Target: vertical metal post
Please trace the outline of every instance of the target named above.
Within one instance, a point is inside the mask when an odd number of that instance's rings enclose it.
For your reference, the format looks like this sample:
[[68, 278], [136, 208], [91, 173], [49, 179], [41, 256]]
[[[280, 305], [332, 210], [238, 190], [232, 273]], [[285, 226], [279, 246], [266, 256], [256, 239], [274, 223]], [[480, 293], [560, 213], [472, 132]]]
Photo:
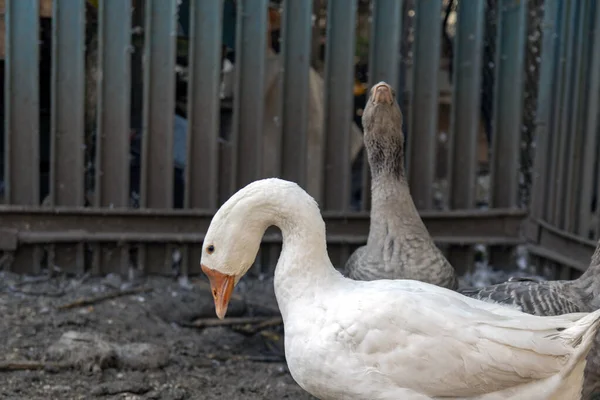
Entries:
[[[99, 66], [101, 77], [98, 81], [98, 100], [96, 150], [95, 207], [124, 208], [129, 206], [130, 188], [130, 154], [131, 68], [131, 25], [132, 11], [130, 2], [118, 0], [105, 0], [99, 2], [99, 40], [98, 44]], [[95, 249], [93, 264], [94, 271], [101, 273], [115, 272], [125, 275], [129, 268], [129, 247], [124, 245], [120, 246], [110, 246], [103, 244]]]
[[[527, 1], [500, 0], [498, 9], [499, 19], [498, 26], [494, 101], [491, 175], [492, 187], [492, 206], [506, 208], [517, 207], [518, 194], [523, 95], [524, 70], [526, 43], [527, 21]], [[499, 265], [508, 266], [509, 260], [507, 249], [492, 248], [490, 252], [491, 262]]]
[[[223, 13], [223, 0], [217, 1], [192, 1], [190, 14], [191, 24], [190, 58], [188, 90], [188, 120], [185, 195], [185, 208], [201, 208], [215, 210], [218, 206], [219, 170], [219, 148], [220, 92]], [[183, 273], [198, 273], [201, 243], [196, 246], [189, 246], [184, 253]]]
[[[7, 0], [5, 17], [6, 31], [5, 88], [5, 143], [4, 148], [5, 164], [5, 200], [7, 204], [35, 206], [40, 204], [40, 160], [39, 137], [39, 0]], [[40, 264], [41, 256], [39, 248], [31, 246], [20, 246], [13, 261], [12, 269], [20, 273], [38, 273], [41, 268]]]
[[[583, 128], [586, 136], [584, 155], [585, 162], [582, 174], [582, 189], [579, 207], [579, 235], [585, 235], [593, 228], [598, 228], [592, 226], [589, 212], [591, 199], [596, 195], [596, 201], [600, 200], [599, 184], [594, 185], [594, 181], [596, 154], [596, 150], [598, 146], [598, 128], [599, 116], [597, 111], [600, 105], [600, 4], [596, 1], [592, 1], [591, 8], [593, 25], [590, 30], [591, 37], [589, 46], [590, 54], [588, 95], [586, 103], [587, 113]], [[596, 216], [600, 218], [600, 207], [596, 206]], [[598, 237], [598, 229], [596, 229], [596, 237]], [[593, 192], [596, 187], [596, 193]]]
[[[52, 69], [51, 142], [50, 198], [52, 206], [84, 206], [84, 177], [85, 95], [85, 0], [53, 0], [52, 49]], [[54, 245], [54, 264], [60, 267], [63, 271], [84, 273], [84, 252], [83, 243], [76, 243], [69, 245]]]
[[267, 39], [267, 26], [268, 0], [246, 0], [237, 2], [236, 74], [236, 83], [234, 97], [234, 136], [237, 158], [234, 162], [235, 166], [234, 171], [237, 178], [232, 181], [237, 183], [237, 188], [231, 188], [231, 192], [248, 184], [262, 176], [263, 127], [265, 97], [265, 74]]
[[[175, 68], [177, 20], [177, 1], [146, 0], [146, 24], [144, 86], [145, 99], [143, 117], [144, 123], [142, 145], [141, 195], [140, 204], [141, 208], [171, 208], [173, 203], [173, 167], [173, 143], [175, 96]], [[147, 246], [146, 251], [141, 251], [140, 261], [148, 274], [169, 272], [173, 261], [163, 245]]]
[[[403, 0], [374, 0], [373, 5], [369, 54], [369, 89], [378, 82], [384, 81], [395, 89], [398, 103], [402, 106], [403, 94], [399, 87], [400, 47], [402, 28], [402, 20]], [[362, 199], [363, 209], [370, 209], [371, 193], [370, 187], [371, 183], [370, 168], [367, 155], [365, 151], [363, 163], [363, 184]]]
[[[449, 185], [451, 189], [450, 198], [450, 209], [470, 209], [475, 207], [475, 191], [477, 167], [477, 142], [479, 125], [482, 55], [486, 1], [461, 1], [458, 5], [458, 18], [454, 59], [453, 83], [451, 125], [450, 129], [451, 133], [450, 155], [452, 168]], [[466, 246], [454, 246], [449, 248], [449, 260], [460, 275], [470, 269], [473, 263], [473, 250]]]
[[348, 210], [350, 203], [350, 137], [352, 120], [355, 40], [355, 27], [357, 11], [357, 0], [328, 0], [328, 14], [325, 71], [325, 121], [324, 125], [326, 141], [325, 146], [324, 200], [323, 208], [331, 210]]
[[433, 184], [435, 165], [435, 155], [438, 118], [439, 96], [438, 79], [440, 63], [441, 21], [442, 0], [418, 0], [416, 4], [416, 27], [414, 49], [413, 82], [413, 95], [409, 128], [408, 149], [410, 154], [409, 183], [411, 191], [415, 204], [419, 210], [431, 209], [433, 200]]
[[297, 182], [301, 187], [306, 187], [307, 165], [307, 139], [309, 95], [309, 76], [311, 45], [312, 0], [287, 0], [284, 4], [283, 45], [282, 126], [282, 152], [281, 156], [282, 178]]

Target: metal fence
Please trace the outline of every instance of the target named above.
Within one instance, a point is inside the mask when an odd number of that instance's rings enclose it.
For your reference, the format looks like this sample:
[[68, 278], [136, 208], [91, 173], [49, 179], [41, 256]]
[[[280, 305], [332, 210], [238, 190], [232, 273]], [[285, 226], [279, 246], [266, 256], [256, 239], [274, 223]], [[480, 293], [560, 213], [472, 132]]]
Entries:
[[[367, 45], [367, 86], [383, 79], [397, 88], [406, 121], [407, 167], [412, 194], [429, 230], [461, 273], [473, 266], [473, 244], [489, 245], [496, 264], [507, 264], [507, 250], [530, 239], [530, 249], [538, 258], [566, 265], [565, 272], [585, 268], [598, 234], [591, 217], [597, 215], [597, 116], [600, 52], [596, 28], [599, 12], [596, 1], [432, 0], [316, 0], [171, 1], [157, 0], [51, 0], [51, 15], [41, 15], [45, 0], [5, 0], [5, 37], [3, 125], [3, 204], [0, 208], [0, 247], [5, 267], [24, 273], [39, 273], [43, 267], [58, 267], [67, 272], [128, 273], [133, 267], [146, 273], [198, 273], [201, 241], [216, 208], [241, 186], [265, 176], [278, 176], [297, 182], [319, 201], [326, 221], [330, 256], [341, 267], [352, 250], [366, 241], [369, 224], [369, 183], [358, 118], [366, 95], [355, 94], [357, 49]], [[276, 261], [281, 242], [279, 232], [269, 230], [254, 271], [268, 272]], [[221, 67], [229, 61], [235, 69], [232, 97], [222, 93], [226, 76]], [[530, 172], [532, 148], [536, 148], [535, 173]], [[480, 179], [491, 181], [478, 196]], [[531, 219], [526, 217], [531, 187]], [[367, 41], [356, 35], [367, 31]]]

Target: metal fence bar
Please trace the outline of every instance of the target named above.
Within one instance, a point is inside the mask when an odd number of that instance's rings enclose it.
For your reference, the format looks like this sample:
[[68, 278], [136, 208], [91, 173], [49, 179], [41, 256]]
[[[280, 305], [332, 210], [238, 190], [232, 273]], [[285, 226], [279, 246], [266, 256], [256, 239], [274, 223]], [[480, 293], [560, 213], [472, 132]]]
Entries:
[[[5, 91], [5, 113], [6, 111], [4, 156], [5, 168], [5, 200], [6, 204], [31, 205], [40, 205], [40, 184], [39, 113], [39, 4], [38, 0], [8, 0], [6, 4], [5, 16], [6, 30]], [[11, 268], [21, 273], [37, 273], [40, 269], [41, 252], [37, 247], [21, 246], [16, 253]]]
[[[143, 120], [141, 191], [140, 206], [144, 208], [172, 208], [173, 200], [173, 142], [175, 95], [175, 65], [177, 5], [177, 1], [146, 0], [146, 23], [144, 87], [145, 103], [144, 101]], [[141, 251], [140, 263], [148, 273], [163, 273], [170, 270], [171, 256], [167, 257], [164, 246], [155, 246]]]
[[564, 76], [564, 90], [563, 95], [560, 99], [561, 103], [559, 133], [560, 131], [559, 152], [559, 157], [554, 161], [557, 163], [558, 179], [554, 182], [557, 184], [556, 201], [554, 207], [554, 222], [557, 227], [561, 229], [565, 228], [567, 223], [566, 219], [567, 211], [567, 198], [570, 194], [566, 192], [569, 178], [568, 173], [569, 164], [573, 161], [570, 156], [572, 142], [571, 138], [574, 133], [569, 131], [573, 110], [575, 79], [574, 73], [577, 68], [575, 57], [578, 38], [577, 32], [579, 27], [579, 11], [578, 2], [568, 2], [569, 12], [569, 21], [567, 26], [566, 37]]
[[[454, 55], [454, 69], [450, 134], [451, 139], [450, 152], [450, 161], [451, 169], [449, 186], [451, 190], [450, 197], [450, 209], [469, 209], [475, 207], [475, 191], [477, 167], [477, 141], [479, 129], [479, 114], [474, 110], [480, 110], [481, 70], [486, 1], [460, 1], [457, 11], [458, 15], [456, 39], [456, 51]], [[448, 258], [451, 263], [459, 273], [465, 273], [473, 263], [473, 251], [468, 246], [450, 247]]]
[[440, 64], [441, 20], [442, 0], [421, 0], [416, 2], [416, 27], [414, 47], [413, 82], [413, 90], [409, 128], [408, 149], [410, 154], [409, 177], [410, 190], [416, 205], [419, 210], [431, 209], [433, 202], [433, 183], [435, 167], [436, 139], [437, 133], [439, 98], [438, 77]]
[[385, 81], [398, 92], [398, 73], [400, 60], [399, 55], [400, 41], [402, 29], [402, 18], [403, 0], [374, 0], [373, 6], [369, 54], [369, 88], [381, 81]]
[[282, 152], [281, 156], [282, 178], [294, 181], [304, 188], [306, 187], [307, 167], [307, 141], [309, 94], [309, 77], [311, 46], [311, 40], [312, 0], [287, 0], [284, 4], [283, 45], [282, 126]]
[[323, 208], [331, 210], [345, 210], [350, 207], [350, 136], [353, 112], [353, 95], [355, 40], [355, 25], [357, 13], [357, 0], [328, 0], [328, 6], [324, 88], [325, 104], [325, 117], [324, 127], [326, 135], [325, 144], [324, 199]]
[[[570, 119], [568, 127], [569, 137], [569, 153], [567, 161], [566, 179], [567, 189], [565, 208], [565, 230], [575, 233], [579, 230], [578, 223], [578, 216], [581, 193], [581, 182], [582, 169], [585, 162], [584, 155], [585, 132], [583, 128], [587, 107], [585, 101], [588, 91], [588, 76], [587, 72], [590, 40], [588, 34], [591, 23], [589, 11], [589, 0], [576, 2], [577, 15], [576, 38], [573, 44], [574, 58], [574, 66], [572, 76], [572, 100], [570, 104]], [[591, 213], [589, 202], [586, 209]]]
[[247, 0], [237, 2], [236, 74], [236, 82], [234, 96], [234, 136], [237, 158], [234, 162], [235, 180], [238, 188], [248, 184], [262, 176], [263, 125], [265, 98], [265, 75], [267, 40], [267, 26], [268, 0]]
[[[95, 207], [121, 208], [129, 206], [130, 176], [129, 169], [130, 129], [131, 51], [131, 23], [132, 13], [130, 3], [119, 0], [104, 0], [99, 3], [99, 66], [103, 78], [98, 80], [98, 101], [96, 149]], [[95, 249], [92, 270], [103, 273], [114, 272], [126, 274], [129, 267], [129, 246], [111, 246], [105, 245]]]
[[[84, 119], [85, 91], [85, 0], [54, 0], [52, 4], [53, 8], [52, 34], [51, 141], [50, 196], [52, 206], [84, 206], [84, 147], [85, 123]], [[85, 268], [83, 242], [67, 245], [54, 246], [53, 264], [68, 272], [83, 273]]]
[[[493, 109], [493, 125], [491, 175], [492, 189], [491, 198], [493, 207], [516, 207], [518, 203], [519, 175], [524, 73], [527, 27], [527, 1], [501, 0], [499, 4], [498, 38], [496, 48], [494, 104]], [[510, 253], [503, 248], [492, 248], [490, 252], [490, 261], [498, 266], [506, 267], [510, 264], [509, 257]]]
[[[384, 81], [395, 89], [398, 103], [402, 106], [403, 93], [399, 85], [400, 51], [400, 43], [402, 31], [402, 20], [403, 0], [375, 0], [372, 7], [372, 19], [369, 45], [369, 91], [377, 82]], [[362, 205], [363, 209], [370, 209], [371, 195], [371, 177], [368, 159], [365, 151], [363, 163], [363, 178]]]
[[561, 26], [560, 10], [562, 9], [562, 0], [548, 2], [545, 6], [542, 33], [543, 37], [542, 42], [538, 99], [535, 123], [536, 127], [535, 134], [536, 148], [533, 166], [534, 168], [532, 183], [530, 214], [535, 219], [545, 218], [549, 187], [553, 184], [547, 179], [551, 160], [550, 154], [552, 141], [552, 127], [553, 111], [557, 86], [556, 78], [557, 74], [560, 41], [557, 38], [560, 32]]
[[551, 183], [549, 190], [547, 201], [547, 214], [545, 220], [551, 223], [558, 223], [555, 211], [557, 207], [558, 197], [561, 195], [560, 190], [562, 178], [558, 160], [559, 160], [561, 152], [564, 147], [563, 141], [563, 134], [561, 130], [561, 124], [564, 104], [562, 100], [567, 89], [565, 78], [568, 46], [569, 22], [569, 16], [571, 12], [571, 2], [568, 1], [563, 4], [559, 15], [560, 19], [560, 31], [558, 35], [559, 44], [558, 45], [557, 72], [555, 78], [557, 84], [557, 88], [555, 94], [556, 100], [553, 106], [552, 128], [552, 145], [551, 152], [552, 162], [550, 162], [549, 176], [548, 178]]
[[[196, 208], [215, 209], [218, 207], [219, 167], [219, 123], [220, 111], [219, 86], [221, 74], [221, 56], [222, 52], [221, 41], [223, 6], [223, 0], [218, 1], [192, 1], [190, 15], [191, 23], [189, 80], [188, 85], [188, 112], [187, 153], [185, 171], [185, 208]], [[185, 250], [182, 264], [184, 273], [198, 273], [201, 244], [197, 246], [190, 246]]]
[[[597, 1], [592, 1], [590, 7], [592, 23], [590, 34], [593, 35], [590, 39], [590, 57], [588, 85], [588, 95], [586, 102], [587, 113], [583, 128], [586, 136], [584, 147], [584, 166], [582, 172], [581, 194], [579, 208], [579, 235], [586, 236], [590, 230], [595, 229], [595, 237], [598, 238], [599, 232], [592, 224], [590, 212], [590, 202], [594, 195], [600, 200], [599, 193], [594, 193], [594, 178], [595, 172], [596, 153], [598, 146], [598, 112], [600, 105], [600, 6]], [[600, 217], [600, 207], [596, 206], [596, 217]], [[599, 189], [600, 185], [596, 185]]]
[[526, 1], [501, 0], [499, 6], [498, 41], [495, 67], [496, 71], [493, 128], [492, 199], [493, 207], [515, 207], [517, 203], [519, 176], [519, 167], [523, 94], [523, 88], [527, 17], [526, 19], [527, 5]]

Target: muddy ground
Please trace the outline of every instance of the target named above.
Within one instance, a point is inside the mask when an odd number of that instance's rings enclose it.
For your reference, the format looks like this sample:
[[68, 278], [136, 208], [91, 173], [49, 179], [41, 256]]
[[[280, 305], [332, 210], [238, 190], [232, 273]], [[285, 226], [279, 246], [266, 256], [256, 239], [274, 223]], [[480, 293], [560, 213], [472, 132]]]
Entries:
[[[59, 276], [31, 282], [22, 277], [5, 272], [0, 273], [0, 399], [162, 399], [167, 400], [210, 399], [313, 399], [294, 382], [287, 369], [283, 353], [282, 327], [272, 317], [277, 314], [271, 279], [244, 279], [229, 309], [228, 317], [243, 316], [263, 317], [266, 322], [241, 325], [198, 328], [191, 325], [200, 318], [215, 318], [212, 298], [203, 281], [198, 285], [163, 277], [143, 278], [133, 282], [124, 282], [115, 276], [88, 279]], [[59, 307], [79, 299], [92, 299], [125, 290], [134, 290], [139, 292], [65, 309]]]

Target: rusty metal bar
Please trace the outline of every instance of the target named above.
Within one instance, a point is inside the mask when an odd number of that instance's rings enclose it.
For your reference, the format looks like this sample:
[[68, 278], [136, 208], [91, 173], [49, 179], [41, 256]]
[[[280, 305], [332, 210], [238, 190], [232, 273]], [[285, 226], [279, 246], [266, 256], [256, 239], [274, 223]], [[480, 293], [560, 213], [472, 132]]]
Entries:
[[559, 0], [545, 3], [544, 17], [542, 25], [542, 42], [538, 99], [536, 114], [536, 128], [535, 132], [536, 148], [533, 168], [530, 212], [533, 218], [540, 219], [545, 219], [549, 188], [554, 184], [549, 180], [550, 164], [552, 159], [551, 155], [553, 130], [553, 110], [556, 98], [555, 94], [557, 90], [557, 76], [559, 64], [559, 42], [558, 37], [561, 25], [560, 11], [563, 3]]
[[[146, 208], [159, 208], [168, 209], [172, 207], [174, 191], [173, 182], [174, 168], [173, 142], [175, 95], [175, 67], [177, 5], [177, 1], [146, 0], [146, 22], [144, 88], [145, 100], [143, 114], [144, 123], [142, 145], [142, 169], [140, 206]], [[165, 250], [164, 246], [155, 246], [141, 249], [140, 264], [148, 274], [163, 273], [170, 270], [171, 258]]]
[[[5, 91], [5, 110], [6, 114], [4, 135], [5, 189], [5, 200], [6, 204], [36, 205], [40, 204], [40, 184], [39, 113], [39, 0], [9, 0], [6, 4], [5, 24], [6, 28]], [[40, 271], [41, 252], [37, 247], [24, 247], [16, 253], [12, 268], [21, 273], [36, 273]]]
[[[54, 0], [52, 4], [53, 8], [52, 34], [51, 143], [50, 200], [51, 206], [82, 206], [84, 202], [84, 170], [85, 104], [85, 0]], [[54, 246], [52, 263], [67, 272], [84, 273], [84, 250], [82, 242], [74, 245]]]
[[325, 159], [323, 208], [330, 210], [347, 210], [350, 205], [350, 137], [353, 107], [354, 57], [355, 47], [355, 27], [357, 11], [357, 0], [328, 0], [328, 6], [324, 87], [325, 105]]
[[[196, 208], [216, 209], [218, 205], [219, 172], [219, 125], [220, 113], [219, 84], [221, 80], [221, 45], [223, 9], [223, 1], [192, 1], [190, 15], [191, 23], [189, 80], [188, 85], [188, 112], [187, 153], [185, 171], [185, 208]], [[198, 273], [201, 242], [184, 249], [182, 262], [183, 274]]]
[[438, 78], [440, 62], [441, 20], [442, 0], [425, 0], [416, 2], [416, 24], [414, 48], [413, 83], [411, 112], [409, 124], [408, 149], [410, 162], [408, 173], [410, 189], [416, 206], [420, 210], [432, 209], [433, 200], [433, 183], [435, 167], [435, 157], [438, 117], [439, 97]]
[[[473, 110], [480, 110], [481, 71], [486, 1], [476, 1], [469, 3], [458, 2], [458, 16], [456, 40], [456, 51], [454, 55], [454, 89], [452, 93], [450, 160], [451, 170], [449, 186], [451, 190], [450, 195], [450, 209], [469, 209], [475, 207], [475, 193], [477, 166], [477, 141], [479, 130], [479, 114]], [[465, 247], [450, 247], [448, 257], [450, 262], [457, 270], [460, 275], [472, 267], [474, 259], [472, 249]]]
[[[372, 6], [372, 19], [370, 35], [369, 60], [369, 89], [378, 82], [384, 81], [394, 88], [398, 97], [398, 103], [402, 105], [403, 92], [399, 86], [400, 52], [400, 42], [402, 30], [402, 20], [403, 0], [375, 0]], [[370, 209], [371, 203], [371, 182], [370, 165], [365, 151], [363, 163], [362, 209]]]
[[[96, 151], [95, 207], [121, 208], [129, 206], [130, 176], [129, 170], [130, 134], [131, 53], [131, 23], [132, 13], [130, 3], [118, 0], [104, 0], [99, 3], [99, 63], [102, 79], [98, 81], [98, 101]], [[105, 245], [95, 249], [92, 269], [100, 273], [118, 272], [122, 275], [127, 274], [129, 267], [129, 246], [109, 247]]]
[[309, 94], [309, 76], [311, 45], [312, 0], [287, 0], [284, 4], [283, 46], [282, 119], [282, 136], [281, 173], [282, 178], [293, 181], [306, 189], [307, 165], [307, 141]]
[[237, 188], [242, 187], [262, 177], [263, 124], [265, 100], [265, 69], [266, 65], [268, 0], [246, 0], [237, 2], [236, 72], [236, 82], [234, 96], [234, 137], [237, 157], [234, 162]]

